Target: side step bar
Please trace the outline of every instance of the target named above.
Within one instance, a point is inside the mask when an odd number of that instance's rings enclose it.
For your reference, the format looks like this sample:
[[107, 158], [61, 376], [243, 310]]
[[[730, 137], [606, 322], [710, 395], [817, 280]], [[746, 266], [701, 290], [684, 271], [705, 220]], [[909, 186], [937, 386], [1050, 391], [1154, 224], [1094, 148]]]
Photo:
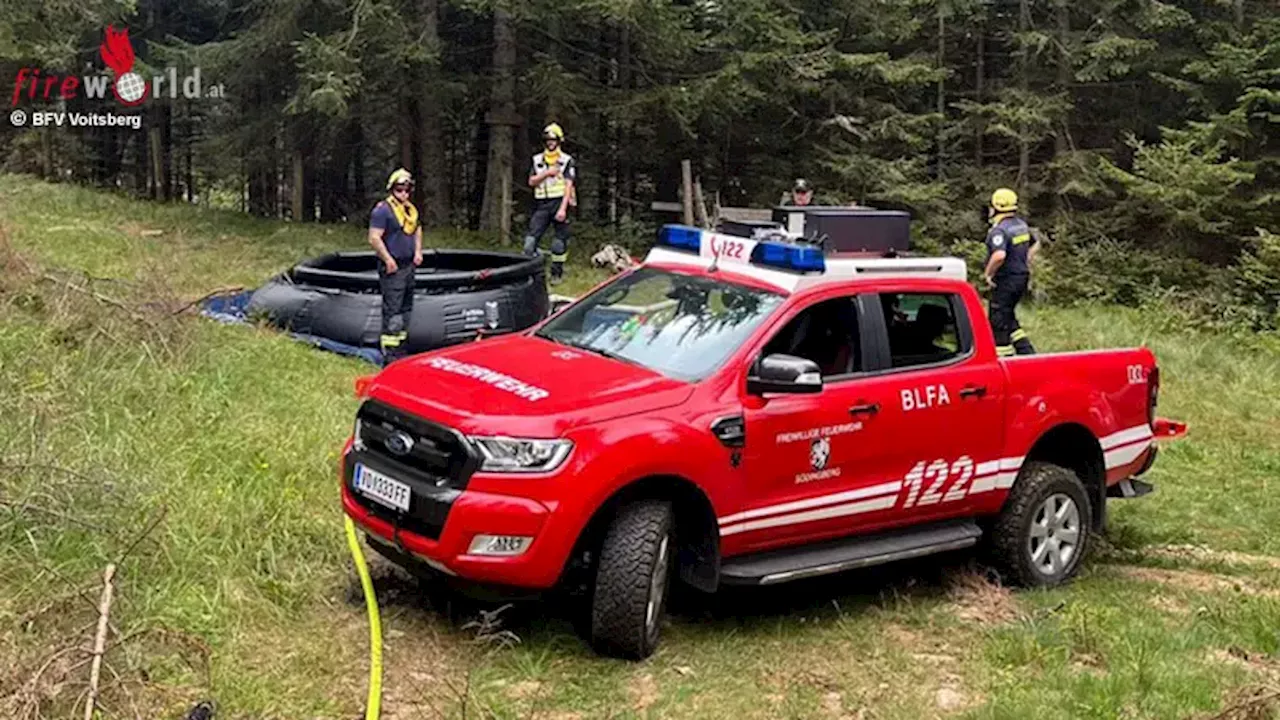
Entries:
[[1155, 491], [1155, 486], [1144, 481], [1133, 478], [1129, 478], [1109, 487], [1107, 493], [1108, 497], [1129, 499], [1128, 498], [1140, 497]]
[[721, 567], [721, 582], [734, 585], [768, 585], [969, 547], [977, 543], [982, 533], [972, 519], [961, 519], [837, 540], [819, 544], [751, 554], [727, 559]]

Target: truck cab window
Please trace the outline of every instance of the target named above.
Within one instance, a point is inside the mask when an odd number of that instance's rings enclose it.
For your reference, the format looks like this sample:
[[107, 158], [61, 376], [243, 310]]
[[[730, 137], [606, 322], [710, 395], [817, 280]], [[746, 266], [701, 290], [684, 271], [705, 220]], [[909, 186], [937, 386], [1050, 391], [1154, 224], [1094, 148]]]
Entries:
[[811, 360], [818, 365], [824, 378], [845, 375], [863, 370], [860, 348], [856, 308], [850, 296], [820, 302], [803, 310], [776, 334], [764, 348], [763, 354], [783, 353]]
[[953, 305], [959, 299], [949, 294], [901, 293], [882, 293], [880, 297], [887, 331], [892, 367], [897, 368], [940, 363], [956, 358], [969, 350], [963, 346]]

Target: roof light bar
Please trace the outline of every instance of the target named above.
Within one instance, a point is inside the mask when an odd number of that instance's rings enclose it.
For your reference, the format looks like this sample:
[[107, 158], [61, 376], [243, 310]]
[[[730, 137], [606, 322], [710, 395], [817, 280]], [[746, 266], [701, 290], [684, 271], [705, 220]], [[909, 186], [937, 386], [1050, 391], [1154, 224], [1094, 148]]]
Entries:
[[817, 246], [780, 240], [757, 240], [705, 231], [693, 227], [673, 224], [668, 224], [659, 229], [658, 244], [674, 249], [692, 252], [707, 258], [715, 258], [715, 265], [747, 264], [800, 273], [824, 272], [826, 267], [822, 249]]

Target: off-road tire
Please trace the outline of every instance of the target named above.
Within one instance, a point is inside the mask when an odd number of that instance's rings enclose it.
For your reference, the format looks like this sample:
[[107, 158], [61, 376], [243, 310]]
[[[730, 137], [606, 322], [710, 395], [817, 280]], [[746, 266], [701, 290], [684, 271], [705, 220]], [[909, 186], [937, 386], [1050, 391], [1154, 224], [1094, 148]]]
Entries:
[[[646, 500], [622, 507], [602, 541], [591, 602], [590, 643], [602, 655], [638, 660], [649, 656], [657, 647], [669, 589], [674, 576], [675, 537], [673, 512], [670, 503]], [[650, 595], [655, 595], [656, 606], [650, 618]]]
[[[989, 545], [993, 560], [1009, 584], [1025, 587], [1053, 587], [1068, 582], [1076, 575], [1092, 543], [1092, 507], [1084, 484], [1074, 472], [1061, 466], [1042, 462], [1030, 462], [1025, 465], [1000, 514], [992, 525]], [[1063, 495], [1075, 504], [1077, 540], [1068, 560], [1055, 570], [1042, 570], [1032, 558], [1033, 524], [1039, 524], [1047, 502], [1053, 497], [1060, 503]]]

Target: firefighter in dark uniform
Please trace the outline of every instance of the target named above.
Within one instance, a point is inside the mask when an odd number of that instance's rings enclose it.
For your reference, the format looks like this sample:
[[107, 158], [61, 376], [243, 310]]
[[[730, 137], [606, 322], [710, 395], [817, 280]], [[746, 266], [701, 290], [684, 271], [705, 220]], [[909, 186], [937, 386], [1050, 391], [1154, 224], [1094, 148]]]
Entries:
[[524, 254], [531, 257], [537, 254], [540, 239], [550, 225], [554, 225], [554, 239], [551, 245], [551, 284], [557, 284], [562, 280], [570, 233], [567, 214], [569, 206], [575, 204], [576, 165], [574, 159], [561, 148], [565, 135], [558, 124], [552, 123], [543, 130], [544, 150], [533, 157], [527, 184], [534, 189], [534, 200], [528, 233], [525, 237], [523, 246]]
[[984, 271], [987, 286], [992, 290], [989, 305], [989, 318], [993, 329], [998, 355], [1035, 354], [1035, 349], [1016, 318], [1016, 307], [1027, 291], [1036, 247], [1036, 242], [1026, 221], [1017, 215], [1018, 197], [1012, 189], [1000, 188], [993, 193], [988, 211], [991, 227], [986, 239], [988, 258]]
[[411, 174], [402, 168], [392, 173], [387, 182], [388, 197], [376, 205], [371, 215], [368, 239], [378, 258], [379, 283], [382, 301], [380, 347], [385, 365], [404, 356], [414, 296], [416, 267], [422, 263], [422, 236], [418, 211], [410, 200], [414, 184]]

